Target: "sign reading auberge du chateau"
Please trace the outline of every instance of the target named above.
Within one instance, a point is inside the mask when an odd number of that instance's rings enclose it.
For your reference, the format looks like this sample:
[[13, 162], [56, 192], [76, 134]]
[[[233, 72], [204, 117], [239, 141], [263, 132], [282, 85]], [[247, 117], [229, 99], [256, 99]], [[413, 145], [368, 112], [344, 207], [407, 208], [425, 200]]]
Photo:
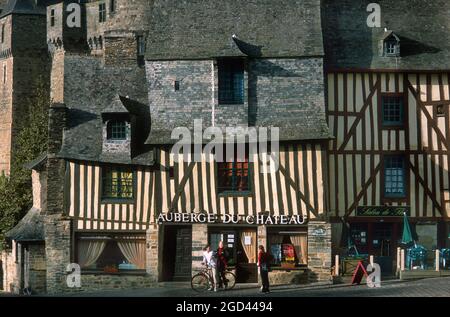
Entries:
[[282, 215], [278, 216], [266, 215], [233, 215], [227, 214], [221, 215], [201, 213], [161, 213], [157, 219], [158, 223], [212, 223], [235, 224], [240, 224], [242, 223], [252, 225], [301, 225], [306, 224], [307, 218], [300, 215]]

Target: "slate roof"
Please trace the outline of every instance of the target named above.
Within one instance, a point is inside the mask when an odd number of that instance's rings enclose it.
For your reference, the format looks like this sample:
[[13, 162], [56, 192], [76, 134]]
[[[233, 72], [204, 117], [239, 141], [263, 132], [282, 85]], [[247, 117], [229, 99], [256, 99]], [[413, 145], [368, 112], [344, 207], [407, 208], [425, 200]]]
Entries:
[[35, 0], [9, 0], [4, 7], [1, 13], [0, 17], [6, 16], [10, 14], [23, 14], [42, 15], [46, 15], [46, 6], [47, 2], [52, 2], [50, 1], [39, 1], [37, 5]]
[[[187, 1], [173, 0], [156, 0], [151, 2], [149, 9], [149, 16], [150, 30], [147, 42], [146, 58], [150, 60], [193, 59], [204, 59], [214, 57], [224, 57], [254, 55], [261, 57], [284, 57], [317, 56], [323, 55], [323, 44], [320, 20], [320, 0], [260, 0], [256, 1], [242, 0], [191, 0]], [[233, 34], [237, 36], [237, 41], [232, 38]]]
[[[96, 113], [90, 113], [80, 109], [67, 109], [67, 117], [68, 127], [64, 133], [62, 148], [58, 156], [62, 158], [78, 160], [84, 160], [96, 162], [122, 164], [147, 165], [152, 165], [154, 162], [153, 152], [150, 146], [144, 144], [145, 140], [148, 135], [150, 128], [150, 120], [148, 112], [148, 106], [117, 95], [114, 99], [110, 99], [111, 104], [105, 108], [101, 109], [97, 106]], [[135, 146], [132, 150], [132, 159], [128, 153], [115, 153], [111, 154], [102, 152], [103, 144], [103, 137], [102, 135], [103, 123], [101, 116], [112, 114], [132, 114], [137, 116], [137, 125], [136, 130], [139, 132], [132, 141]]]
[[[64, 132], [62, 148], [58, 156], [65, 159], [96, 162], [101, 163], [124, 164], [150, 166], [154, 164], [154, 154], [151, 146], [145, 145], [145, 141], [150, 131], [150, 118], [146, 82], [143, 69], [114, 67], [103, 67], [100, 60], [96, 58], [83, 56], [78, 57], [72, 56], [72, 59], [67, 59], [65, 83], [65, 104], [67, 108], [67, 119], [66, 128]], [[104, 155], [103, 151], [103, 115], [116, 112], [120, 113], [127, 112], [137, 116], [137, 135], [132, 138], [133, 146], [131, 156], [118, 154]]]
[[[369, 14], [366, 10], [368, 4], [375, 1], [369, 0], [323, 0], [322, 20], [324, 35], [326, 65], [328, 69], [380, 69], [417, 70], [450, 70], [450, 0], [435, 0], [431, 1], [417, 0], [384, 0], [376, 1], [381, 7], [381, 28], [368, 28], [366, 22]], [[379, 44], [385, 34], [385, 29], [393, 32], [399, 37], [401, 54], [400, 58], [380, 56]]]
[[42, 154], [32, 161], [25, 164], [24, 163], [24, 167], [31, 170], [35, 170], [40, 171], [44, 169], [45, 168], [45, 164], [47, 161], [47, 153], [44, 153]]
[[7, 239], [23, 242], [45, 241], [44, 230], [43, 218], [41, 215], [39, 210], [33, 207], [29, 211], [12, 230], [8, 231], [5, 235]]

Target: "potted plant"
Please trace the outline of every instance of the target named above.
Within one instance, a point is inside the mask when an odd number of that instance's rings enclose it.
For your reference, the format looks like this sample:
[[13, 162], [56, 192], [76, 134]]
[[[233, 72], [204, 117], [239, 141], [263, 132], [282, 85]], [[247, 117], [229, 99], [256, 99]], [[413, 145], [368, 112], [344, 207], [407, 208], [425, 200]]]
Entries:
[[107, 273], [118, 273], [119, 271], [117, 267], [118, 266], [112, 265], [108, 265], [110, 266], [106, 266], [104, 269], [104, 272]]

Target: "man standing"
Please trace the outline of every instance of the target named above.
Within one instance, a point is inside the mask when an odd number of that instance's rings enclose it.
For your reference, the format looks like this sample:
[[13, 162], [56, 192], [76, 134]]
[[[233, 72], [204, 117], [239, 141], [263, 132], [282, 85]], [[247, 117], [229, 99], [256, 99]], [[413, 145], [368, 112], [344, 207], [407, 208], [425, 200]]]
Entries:
[[209, 289], [210, 291], [214, 289], [215, 292], [217, 292], [218, 282], [217, 258], [217, 255], [211, 249], [210, 245], [206, 245], [204, 249], [203, 250], [203, 259], [202, 263], [210, 268], [213, 280], [213, 285]]

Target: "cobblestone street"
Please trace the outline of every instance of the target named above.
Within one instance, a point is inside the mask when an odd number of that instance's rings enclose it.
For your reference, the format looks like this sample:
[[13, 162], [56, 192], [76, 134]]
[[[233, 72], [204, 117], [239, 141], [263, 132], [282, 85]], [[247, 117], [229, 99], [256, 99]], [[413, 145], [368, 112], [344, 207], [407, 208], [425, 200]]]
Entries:
[[75, 296], [100, 297], [98, 296], [117, 297], [199, 297], [205, 296], [218, 297], [327, 297], [450, 297], [450, 278], [437, 278], [433, 279], [428, 279], [408, 281], [393, 280], [382, 282], [382, 287], [377, 289], [370, 289], [365, 284], [357, 286], [352, 286], [343, 284], [338, 285], [307, 287], [289, 286], [272, 287], [272, 292], [268, 295], [260, 294], [257, 285], [237, 285], [236, 289], [229, 291], [221, 291], [217, 293], [210, 292], [200, 294], [192, 291], [187, 283], [167, 283], [158, 287], [145, 289], [95, 292], [93, 293], [84, 293]]

